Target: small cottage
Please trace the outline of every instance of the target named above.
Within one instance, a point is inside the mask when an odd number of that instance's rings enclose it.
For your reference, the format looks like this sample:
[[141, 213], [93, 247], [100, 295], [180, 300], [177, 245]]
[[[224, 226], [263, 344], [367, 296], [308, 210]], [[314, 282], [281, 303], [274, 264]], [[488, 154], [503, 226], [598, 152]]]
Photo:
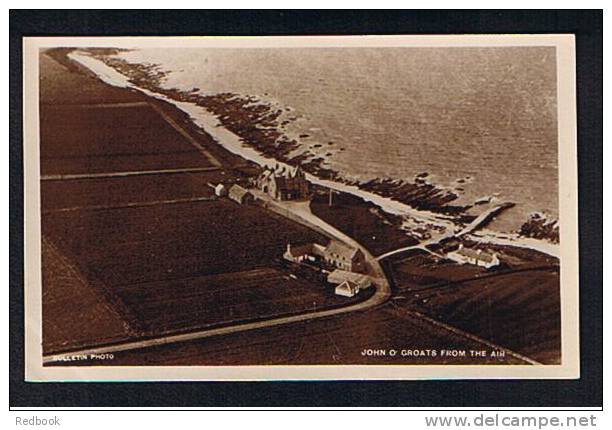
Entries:
[[359, 293], [360, 289], [358, 285], [352, 282], [347, 280], [340, 284], [335, 288], [335, 294], [340, 296], [349, 297], [353, 297]]
[[327, 281], [332, 284], [340, 285], [348, 281], [352, 284], [356, 285], [360, 290], [363, 290], [372, 287], [372, 280], [368, 275], [337, 269], [328, 274]]
[[224, 197], [228, 195], [228, 191], [226, 186], [225, 185], [220, 183], [221, 184], [216, 185], [214, 188], [215, 195], [220, 197]]
[[457, 250], [452, 251], [447, 254], [448, 259], [460, 264], [471, 264], [487, 268], [498, 266], [500, 261], [496, 253], [491, 253], [478, 249], [465, 248], [462, 243]]

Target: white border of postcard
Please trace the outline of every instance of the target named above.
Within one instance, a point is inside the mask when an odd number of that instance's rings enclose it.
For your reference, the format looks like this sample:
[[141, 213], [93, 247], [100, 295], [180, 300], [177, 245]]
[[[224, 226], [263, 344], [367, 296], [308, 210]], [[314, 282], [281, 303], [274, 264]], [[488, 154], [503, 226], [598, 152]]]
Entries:
[[[414, 36], [202, 37], [27, 37], [23, 39], [24, 139], [25, 282], [25, 313], [26, 381], [89, 381], [246, 380], [400, 380], [423, 379], [495, 379], [536, 378], [565, 379], [579, 378], [578, 256], [576, 104], [575, 79], [575, 41], [573, 35], [465, 35]], [[42, 367], [42, 316], [41, 248], [38, 98], [38, 59], [39, 47], [73, 47], [120, 47], [124, 48], [161, 47], [222, 47], [240, 48], [269, 47], [432, 47], [555, 46], [557, 51], [559, 190], [561, 312], [562, 334], [562, 365], [398, 365], [190, 366], [140, 366]]]

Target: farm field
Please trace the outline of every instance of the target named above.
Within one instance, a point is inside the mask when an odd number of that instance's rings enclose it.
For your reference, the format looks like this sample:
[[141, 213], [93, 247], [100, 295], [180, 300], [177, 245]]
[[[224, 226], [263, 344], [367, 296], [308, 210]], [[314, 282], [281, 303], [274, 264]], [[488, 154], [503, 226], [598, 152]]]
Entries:
[[556, 270], [536, 270], [508, 274], [456, 284], [444, 289], [435, 289], [414, 293], [412, 297], [413, 301], [408, 307], [419, 311], [431, 317], [528, 356], [547, 364], [559, 364], [561, 355], [561, 336], [559, 274]]
[[325, 238], [300, 225], [296, 224], [256, 206], [241, 206], [225, 198], [216, 201], [194, 202], [134, 207], [48, 213], [43, 220], [43, 233], [80, 266], [85, 274], [90, 274], [109, 285], [127, 284], [171, 279], [177, 276], [184, 278], [218, 273], [235, 272], [268, 265], [272, 261], [282, 256], [287, 243], [326, 242]]
[[77, 268], [72, 265], [49, 241], [42, 239], [42, 273], [44, 289], [43, 294], [43, 316], [42, 320], [43, 338], [43, 351], [47, 353], [74, 347], [91, 345], [129, 339], [134, 333], [127, 321], [110, 303], [102, 290], [97, 289], [84, 278]]
[[113, 291], [138, 319], [137, 323], [145, 333], [155, 334], [172, 333], [226, 325], [241, 322], [278, 317], [303, 312], [342, 306], [362, 299], [363, 295], [353, 298], [346, 298], [334, 295], [332, 286], [316, 284], [304, 279], [290, 277], [289, 273], [278, 268], [265, 267], [236, 272], [182, 279], [114, 286]]
[[43, 219], [43, 234], [77, 268], [88, 285], [109, 303], [134, 330], [138, 337], [245, 319], [257, 319], [272, 315], [295, 313], [350, 302], [337, 297], [321, 286], [302, 279], [293, 279], [274, 267], [284, 251], [287, 242], [298, 243], [313, 241], [325, 243], [326, 239], [306, 228], [254, 206], [242, 206], [225, 199], [212, 201], [92, 210], [82, 210], [47, 213]]
[[75, 174], [148, 170], [212, 166], [209, 159], [205, 156], [148, 104], [132, 106], [94, 107], [68, 106], [46, 107], [41, 110], [41, 170], [43, 175], [56, 174]]
[[63, 58], [67, 50], [41, 50], [41, 55], [39, 55], [40, 73], [39, 83], [40, 93], [39, 97], [41, 105], [76, 104], [120, 103], [144, 101], [144, 96], [134, 91], [112, 87], [103, 83], [97, 78], [91, 74], [86, 73], [84, 69], [73, 63], [64, 63]]
[[[439, 355], [441, 350], [456, 351], [482, 350], [484, 345], [434, 326], [423, 320], [388, 305], [384, 307], [323, 319], [220, 336], [199, 340], [129, 351], [114, 353], [113, 365], [129, 365], [133, 364], [148, 365], [234, 365], [263, 364], [267, 365], [334, 364], [474, 364], [474, 358], [464, 357], [443, 357]], [[363, 349], [383, 349], [388, 350], [393, 348], [422, 352], [436, 350], [436, 357], [423, 355], [399, 356], [362, 356]], [[480, 358], [483, 364], [521, 364], [519, 360], [507, 355], [503, 357]], [[88, 365], [100, 365], [100, 362], [90, 361]]]
[[213, 171], [209, 172], [181, 173], [170, 174], [75, 180], [42, 181], [41, 185], [42, 211], [53, 211], [80, 207], [84, 208], [88, 207], [113, 206], [169, 200], [196, 198], [211, 198], [215, 195], [208, 183], [217, 183], [226, 177], [223, 171]]
[[[554, 266], [555, 259], [543, 255], [529, 263], [521, 262], [517, 249], [499, 247], [498, 251], [507, 253], [502, 259], [512, 262], [505, 267], [493, 271], [472, 265], [459, 265], [448, 260], [441, 260], [423, 251], [414, 251], [408, 256], [391, 264], [391, 272], [396, 285], [398, 301], [404, 308], [414, 310], [545, 363], [559, 363], [561, 350], [560, 300], [559, 270]], [[508, 259], [509, 255], [514, 255], [514, 260]]]

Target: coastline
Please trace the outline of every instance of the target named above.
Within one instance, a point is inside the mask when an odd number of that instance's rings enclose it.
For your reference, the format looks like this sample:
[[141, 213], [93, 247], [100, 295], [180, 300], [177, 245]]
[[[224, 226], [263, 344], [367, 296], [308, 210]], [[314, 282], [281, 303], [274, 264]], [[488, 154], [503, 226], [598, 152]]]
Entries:
[[[138, 77], [128, 76], [98, 57], [109, 52], [96, 55], [86, 51], [71, 51], [65, 57], [81, 65], [109, 85], [136, 90], [147, 96], [173, 105], [188, 116], [195, 125], [210, 135], [221, 146], [233, 154], [263, 167], [295, 165], [296, 160], [304, 161], [303, 155], [292, 158], [288, 155], [297, 149], [295, 142], [287, 139], [281, 141], [281, 148], [253, 144], [253, 139], [245, 139], [231, 129], [239, 126], [226, 117], [221, 116], [211, 111], [210, 107], [203, 106], [195, 89], [190, 93], [163, 89], [158, 85], [164, 74], [153, 66], [137, 68], [131, 73]], [[427, 224], [438, 229], [454, 232], [468, 216], [465, 211], [473, 206], [453, 206], [452, 202], [458, 197], [451, 192], [437, 187], [428, 181], [426, 172], [416, 177], [414, 183], [388, 179], [377, 179], [361, 183], [344, 180], [335, 172], [322, 166], [322, 159], [316, 159], [300, 164], [306, 172], [306, 179], [315, 185], [356, 196], [379, 207], [385, 212], [406, 218], [406, 224]], [[525, 237], [515, 233], [500, 233], [486, 230], [485, 234], [472, 235], [472, 239], [485, 243], [526, 248], [559, 257], [559, 245], [544, 239]], [[264, 128], [258, 128], [255, 137], [261, 137], [266, 143], [279, 138], [274, 122], [279, 116], [277, 110], [268, 117], [264, 108], [263, 114], [267, 121], [256, 123]], [[215, 103], [227, 102], [244, 104], [244, 100], [234, 101], [232, 93], [213, 96]], [[144, 79], [151, 79], [146, 85], [140, 85]], [[252, 106], [260, 106], [251, 98]]]

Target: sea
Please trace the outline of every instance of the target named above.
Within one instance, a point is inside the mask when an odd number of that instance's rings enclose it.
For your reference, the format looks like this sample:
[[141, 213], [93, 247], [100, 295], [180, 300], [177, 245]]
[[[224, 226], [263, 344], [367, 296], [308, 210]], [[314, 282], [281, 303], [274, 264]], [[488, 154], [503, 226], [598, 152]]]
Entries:
[[324, 158], [326, 167], [332, 168], [347, 178], [362, 181], [379, 178], [413, 181], [415, 176], [426, 172], [431, 183], [453, 190], [460, 196], [458, 202], [465, 205], [488, 196], [517, 204], [495, 222], [495, 230], [515, 232], [531, 213], [541, 212], [551, 219], [558, 218], [558, 162], [556, 57], [553, 47], [394, 47], [390, 48], [194, 48], [137, 49], [121, 53], [120, 57], [131, 63], [156, 65], [167, 74], [162, 86], [188, 91], [197, 88], [203, 95], [227, 92], [256, 97], [263, 102], [282, 107], [291, 122], [286, 132], [299, 140], [300, 149]]

